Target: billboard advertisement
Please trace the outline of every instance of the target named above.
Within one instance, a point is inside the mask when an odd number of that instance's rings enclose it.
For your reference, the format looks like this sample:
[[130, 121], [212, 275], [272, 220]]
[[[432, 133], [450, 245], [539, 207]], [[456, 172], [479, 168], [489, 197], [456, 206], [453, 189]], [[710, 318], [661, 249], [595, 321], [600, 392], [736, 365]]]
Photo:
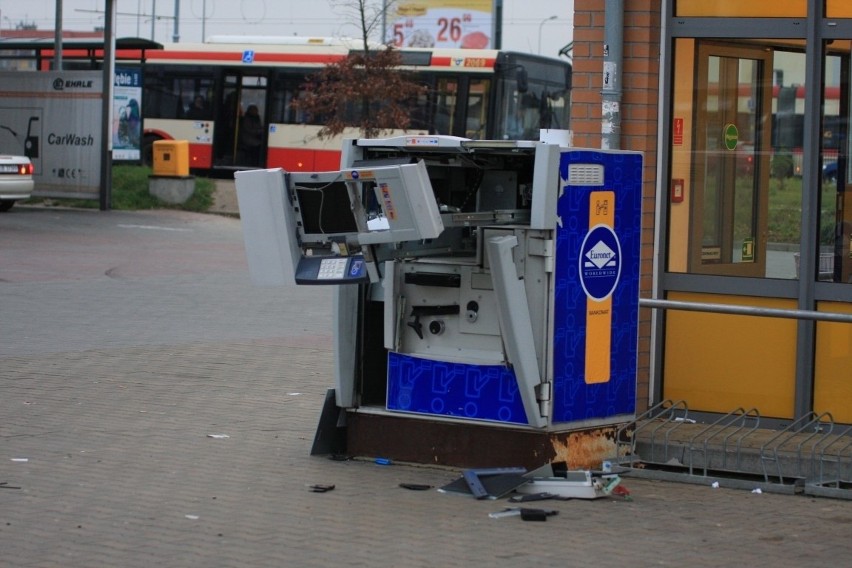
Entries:
[[423, 0], [415, 1], [401, 0], [388, 7], [387, 11], [385, 36], [387, 42], [397, 48], [418, 47], [485, 49], [494, 47], [494, 17], [493, 0]]
[[64, 72], [0, 72], [0, 153], [29, 155], [34, 165], [35, 194], [53, 197], [91, 198], [99, 195], [101, 180], [101, 159], [102, 137], [100, 120], [103, 91], [102, 74], [98, 71], [68, 71]]
[[141, 157], [141, 138], [142, 128], [141, 113], [142, 91], [142, 71], [140, 67], [116, 67], [114, 76], [112, 124], [112, 158], [116, 161], [139, 161]]

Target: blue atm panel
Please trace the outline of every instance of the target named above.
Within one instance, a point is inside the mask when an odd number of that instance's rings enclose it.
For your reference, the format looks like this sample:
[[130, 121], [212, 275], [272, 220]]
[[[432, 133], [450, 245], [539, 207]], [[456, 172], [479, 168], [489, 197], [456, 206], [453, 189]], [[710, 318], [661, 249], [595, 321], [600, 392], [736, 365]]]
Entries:
[[388, 385], [387, 406], [388, 410], [479, 420], [526, 424], [527, 420], [514, 373], [506, 365], [481, 365], [438, 361], [392, 352], [388, 360]]
[[[553, 423], [562, 423], [632, 414], [635, 409], [638, 327], [638, 315], [642, 182], [642, 155], [635, 153], [613, 153], [577, 150], [563, 153], [560, 165], [560, 174], [563, 190], [558, 200], [557, 213], [562, 222], [556, 229], [556, 252], [554, 282], [553, 367]], [[582, 175], [591, 171], [600, 173], [602, 177]]]

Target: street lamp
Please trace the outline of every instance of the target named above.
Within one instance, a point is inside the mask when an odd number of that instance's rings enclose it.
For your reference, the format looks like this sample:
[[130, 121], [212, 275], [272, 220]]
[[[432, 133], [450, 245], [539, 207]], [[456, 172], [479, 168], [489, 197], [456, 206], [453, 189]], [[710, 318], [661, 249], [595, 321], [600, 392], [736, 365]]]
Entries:
[[547, 21], [551, 21], [557, 19], [557, 15], [553, 15], [549, 17], [542, 20], [539, 25], [538, 40], [538, 54], [541, 55], [541, 41], [542, 27]]

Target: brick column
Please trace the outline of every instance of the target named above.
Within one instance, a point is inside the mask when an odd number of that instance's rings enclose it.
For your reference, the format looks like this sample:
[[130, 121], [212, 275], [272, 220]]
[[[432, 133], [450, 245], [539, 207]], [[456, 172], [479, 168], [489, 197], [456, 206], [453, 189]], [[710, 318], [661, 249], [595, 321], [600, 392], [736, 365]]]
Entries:
[[[624, 0], [624, 30], [621, 117], [621, 149], [644, 152], [643, 227], [640, 297], [650, 297], [652, 281], [652, 261], [655, 205], [658, 113], [661, 33], [661, 0]], [[571, 126], [574, 146], [578, 147], [599, 148], [601, 144], [601, 99], [603, 64], [603, 46], [605, 30], [605, 6], [600, 0], [574, 0], [573, 88], [572, 93]], [[639, 382], [637, 392], [637, 412], [647, 408], [650, 366], [650, 310], [640, 310], [639, 343]]]

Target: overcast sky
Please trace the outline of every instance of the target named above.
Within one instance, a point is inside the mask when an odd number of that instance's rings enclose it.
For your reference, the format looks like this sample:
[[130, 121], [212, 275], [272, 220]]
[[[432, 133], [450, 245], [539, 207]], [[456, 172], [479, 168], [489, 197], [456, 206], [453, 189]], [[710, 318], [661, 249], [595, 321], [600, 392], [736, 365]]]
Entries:
[[[179, 36], [181, 42], [201, 42], [203, 27], [207, 37], [217, 34], [252, 35], [358, 36], [350, 17], [338, 9], [332, 9], [329, 0], [180, 0]], [[504, 8], [503, 27], [503, 49], [536, 53], [541, 49], [542, 54], [556, 56], [559, 49], [571, 41], [573, 36], [573, 0], [503, 0]], [[158, 18], [153, 27], [154, 39], [159, 42], [171, 42], [174, 34], [175, 0], [116, 0], [117, 18], [117, 33], [119, 37], [138, 36], [151, 39], [153, 12]], [[0, 31], [16, 27], [19, 22], [35, 23], [38, 29], [54, 30], [56, 0], [0, 0]], [[63, 26], [67, 30], [90, 30], [103, 25], [104, 0], [63, 0]]]

